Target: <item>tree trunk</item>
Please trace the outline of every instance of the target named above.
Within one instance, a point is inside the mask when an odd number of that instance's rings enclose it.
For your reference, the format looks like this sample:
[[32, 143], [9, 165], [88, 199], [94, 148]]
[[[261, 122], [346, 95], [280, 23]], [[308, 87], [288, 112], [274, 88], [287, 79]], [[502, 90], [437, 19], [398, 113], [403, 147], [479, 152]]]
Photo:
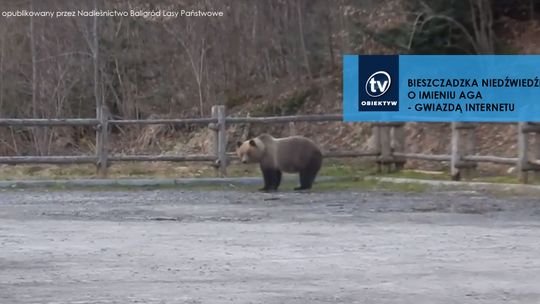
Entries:
[[304, 38], [303, 22], [301, 6], [301, 0], [297, 1], [297, 10], [300, 40], [303, 54], [305, 67], [307, 71], [308, 77], [310, 79], [312, 79], [312, 75], [308, 56]]
[[[38, 103], [37, 71], [36, 49], [35, 42], [34, 19], [31, 15], [30, 18], [30, 47], [32, 67], [32, 112], [33, 118], [39, 118]], [[35, 151], [39, 156], [43, 155], [41, 129], [38, 127], [33, 127], [31, 131], [34, 142]], [[30, 2], [32, 12], [34, 9], [34, 0]]]
[[[93, 37], [92, 49], [93, 63], [93, 84], [94, 94], [96, 106], [96, 118], [100, 116], [102, 102], [101, 101], [99, 89], [99, 52], [98, 31], [97, 33], [98, 20], [96, 16], [94, 16], [93, 21], [93, 29], [92, 33]], [[97, 9], [97, 0], [94, 0], [94, 9], [98, 10]]]
[[0, 117], [4, 117], [6, 114], [3, 109], [4, 109], [4, 87], [3, 83], [4, 77], [3, 79], [4, 69], [4, 62], [5, 42], [5, 33], [6, 32], [2, 31], [0, 39]]

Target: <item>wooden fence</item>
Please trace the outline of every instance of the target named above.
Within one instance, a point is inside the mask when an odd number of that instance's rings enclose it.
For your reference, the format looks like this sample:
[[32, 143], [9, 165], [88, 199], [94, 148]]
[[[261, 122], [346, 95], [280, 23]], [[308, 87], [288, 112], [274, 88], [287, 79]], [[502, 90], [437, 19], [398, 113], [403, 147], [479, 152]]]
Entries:
[[[221, 176], [225, 176], [227, 165], [237, 157], [227, 151], [227, 124], [266, 124], [289, 123], [291, 134], [295, 134], [294, 122], [323, 122], [342, 121], [342, 114], [285, 116], [273, 117], [227, 117], [225, 106], [212, 106], [212, 116], [208, 118], [125, 120], [110, 120], [106, 107], [101, 106], [96, 119], [0, 119], [0, 126], [41, 127], [64, 126], [93, 126], [96, 130], [96, 155], [74, 156], [0, 156], [0, 164], [74, 164], [91, 163], [96, 164], [98, 177], [106, 178], [108, 168], [113, 162], [132, 161], [201, 161], [212, 162]], [[374, 151], [340, 151], [324, 152], [324, 157], [374, 157], [380, 171], [401, 170], [408, 159], [415, 159], [429, 161], [446, 161], [450, 163], [452, 179], [456, 180], [470, 176], [473, 169], [481, 162], [511, 165], [515, 166], [520, 180], [525, 183], [528, 181], [528, 172], [540, 170], [540, 124], [528, 123], [518, 123], [517, 142], [517, 157], [505, 157], [486, 155], [476, 155], [475, 129], [476, 123], [451, 123], [451, 154], [432, 155], [434, 154], [406, 153], [404, 123], [371, 123], [375, 147]], [[108, 138], [110, 125], [152, 125], [154, 124], [165, 124], [180, 125], [184, 124], [205, 125], [213, 132], [213, 153], [208, 155], [109, 155], [109, 143]], [[535, 159], [529, 159], [528, 137], [535, 134]]]

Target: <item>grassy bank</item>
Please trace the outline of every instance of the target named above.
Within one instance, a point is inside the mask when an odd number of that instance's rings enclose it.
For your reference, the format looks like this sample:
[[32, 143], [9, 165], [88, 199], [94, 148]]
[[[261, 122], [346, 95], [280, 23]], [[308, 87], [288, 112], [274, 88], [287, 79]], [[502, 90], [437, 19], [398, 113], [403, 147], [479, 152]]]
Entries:
[[[391, 173], [378, 173], [373, 163], [355, 159], [328, 159], [325, 163], [319, 175], [333, 177], [344, 177], [349, 179], [350, 183], [344, 182], [337, 184], [321, 184], [320, 187], [327, 189], [341, 189], [359, 187], [373, 187], [370, 181], [364, 180], [363, 177], [370, 176], [380, 176], [402, 178], [436, 180], [450, 180], [450, 174], [446, 172], [434, 172], [411, 170], [407, 170]], [[207, 163], [196, 162], [192, 163], [138, 162], [131, 163], [119, 163], [112, 165], [109, 169], [109, 179], [137, 179], [141, 178], [162, 179], [217, 177], [217, 171]], [[39, 180], [92, 179], [96, 178], [96, 170], [94, 165], [1, 165], [0, 170], [0, 180]], [[260, 177], [261, 174], [257, 164], [246, 165], [233, 163], [227, 169], [227, 177]], [[466, 181], [519, 184], [517, 177], [508, 175], [506, 176], [479, 176]], [[539, 180], [531, 179], [530, 184], [540, 184]]]

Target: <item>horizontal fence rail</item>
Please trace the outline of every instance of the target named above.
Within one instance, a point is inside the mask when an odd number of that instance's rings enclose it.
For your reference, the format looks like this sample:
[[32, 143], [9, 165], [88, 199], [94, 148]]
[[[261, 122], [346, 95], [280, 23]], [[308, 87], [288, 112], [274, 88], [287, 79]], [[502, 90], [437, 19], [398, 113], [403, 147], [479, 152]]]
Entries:
[[214, 161], [217, 159], [215, 155], [185, 155], [181, 156], [181, 155], [176, 156], [170, 155], [115, 155], [108, 158], [109, 161], [121, 161], [125, 162], [142, 161], [163, 161], [170, 162], [191, 161]]
[[79, 164], [96, 163], [98, 158], [95, 156], [2, 156], [0, 159], [0, 164]]
[[378, 156], [378, 153], [374, 152], [366, 152], [346, 151], [323, 151], [323, 157], [340, 158], [340, 157], [344, 158], [357, 157], [369, 157]]
[[332, 114], [328, 115], [308, 115], [288, 116], [266, 117], [228, 117], [224, 119], [228, 123], [278, 123], [301, 122], [321, 122], [342, 121], [342, 115], [338, 114]]
[[108, 123], [115, 125], [146, 125], [167, 124], [199, 124], [203, 125], [211, 123], [217, 123], [217, 119], [213, 118], [188, 118], [184, 119], [159, 119], [137, 120], [109, 120]]
[[[96, 164], [100, 175], [106, 175], [108, 166], [113, 162], [166, 161], [171, 162], [211, 162], [221, 175], [225, 177], [227, 165], [238, 159], [234, 152], [227, 152], [227, 125], [232, 124], [270, 124], [289, 123], [290, 135], [296, 135], [294, 123], [339, 122], [343, 121], [343, 115], [337, 114], [256, 117], [235, 117], [227, 116], [225, 106], [213, 106], [211, 117], [197, 118], [126, 120], [109, 119], [110, 115], [106, 106], [101, 105], [98, 110], [96, 119], [92, 118], [17, 119], [13, 118], [0, 118], [0, 127], [62, 127], [91, 126], [96, 128], [96, 155], [68, 156], [0, 156], [0, 164]], [[385, 168], [389, 171], [401, 169], [407, 160], [450, 162], [452, 180], [468, 175], [480, 163], [489, 163], [515, 166], [522, 183], [527, 181], [529, 171], [540, 171], [540, 123], [513, 123], [518, 125], [517, 138], [517, 157], [505, 157], [489, 155], [477, 155], [474, 133], [477, 123], [449, 123], [451, 135], [451, 154], [439, 154], [411, 153], [405, 152], [406, 148], [404, 122], [371, 122], [372, 132], [375, 147], [373, 151], [323, 151], [323, 156], [329, 158], [374, 157], [379, 169]], [[118, 155], [109, 153], [108, 135], [110, 126], [141, 125], [183, 125], [181, 124], [206, 125], [213, 133], [213, 154], [207, 155]], [[534, 134], [534, 158], [530, 159], [529, 135]]]
[[463, 160], [467, 161], [482, 162], [494, 163], [499, 164], [503, 164], [514, 165], [518, 162], [518, 158], [506, 157], [490, 156], [472, 155], [466, 155], [468, 156], [463, 156]]
[[394, 152], [393, 154], [398, 157], [404, 157], [408, 159], [413, 159], [431, 161], [450, 161], [451, 159], [451, 155], [436, 155], [428, 154], [412, 153], [408, 153]]
[[96, 119], [10, 119], [0, 118], [0, 126], [22, 126], [26, 127], [33, 126], [42, 126], [46, 127], [61, 126], [96, 126], [100, 124], [100, 121]]
[[[328, 158], [344, 158], [365, 157], [374, 157], [378, 156], [378, 153], [374, 152], [367, 152], [347, 151], [323, 151], [323, 157]], [[238, 160], [237, 154], [233, 153], [227, 153], [227, 158], [230, 160]]]

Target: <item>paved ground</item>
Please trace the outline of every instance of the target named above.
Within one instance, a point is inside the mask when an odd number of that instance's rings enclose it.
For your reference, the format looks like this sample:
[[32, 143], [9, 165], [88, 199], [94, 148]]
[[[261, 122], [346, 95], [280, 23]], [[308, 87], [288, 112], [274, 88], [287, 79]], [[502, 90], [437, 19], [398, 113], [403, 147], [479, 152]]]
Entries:
[[4, 191], [0, 192], [0, 303], [277, 303], [427, 303], [540, 303], [540, 200], [528, 198], [495, 198], [472, 192], [391, 193], [381, 192], [296, 193], [286, 192], [271, 194], [225, 191], [191, 191], [169, 190], [143, 191]]

